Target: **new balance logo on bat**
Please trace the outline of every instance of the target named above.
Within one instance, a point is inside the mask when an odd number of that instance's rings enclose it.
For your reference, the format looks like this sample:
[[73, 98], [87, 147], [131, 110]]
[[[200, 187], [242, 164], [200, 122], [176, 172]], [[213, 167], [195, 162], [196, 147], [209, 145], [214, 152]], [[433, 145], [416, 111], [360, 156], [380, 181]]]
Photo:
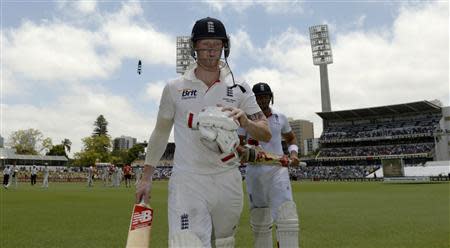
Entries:
[[147, 211], [138, 212], [133, 214], [133, 217], [132, 221], [134, 225], [135, 224], [149, 222], [152, 220], [151, 211], [149, 210], [145, 210]]
[[152, 209], [142, 206], [136, 204], [133, 211], [130, 228], [130, 231], [146, 227], [150, 227], [152, 224], [152, 219], [153, 214]]

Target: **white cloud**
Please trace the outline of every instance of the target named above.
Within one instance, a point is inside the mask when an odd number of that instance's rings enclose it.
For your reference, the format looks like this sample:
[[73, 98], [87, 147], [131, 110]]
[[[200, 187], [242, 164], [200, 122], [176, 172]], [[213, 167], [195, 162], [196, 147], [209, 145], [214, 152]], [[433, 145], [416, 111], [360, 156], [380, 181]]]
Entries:
[[357, 28], [362, 28], [364, 26], [365, 22], [365, 21], [367, 17], [366, 15], [361, 15], [354, 23], [353, 25]]
[[146, 98], [151, 100], [152, 101], [157, 104], [159, 104], [162, 93], [166, 83], [165, 81], [157, 81], [159, 82], [152, 83], [148, 83], [146, 86], [145, 93], [146, 91]]
[[61, 13], [65, 16], [76, 19], [82, 19], [82, 21], [86, 21], [86, 18], [91, 18], [96, 15], [97, 10], [98, 2], [97, 0], [59, 0], [55, 2], [58, 11]]
[[142, 59], [143, 63], [153, 65], [158, 64], [172, 66], [175, 64], [175, 45], [174, 47], [175, 40], [171, 37], [165, 34], [158, 32], [149, 25], [145, 26], [139, 26], [136, 24], [131, 24], [127, 25], [111, 19], [105, 24], [103, 31], [106, 33], [110, 48], [115, 52], [113, 53], [121, 58], [138, 58]]
[[[73, 152], [77, 152], [82, 148], [81, 139], [92, 134], [94, 120], [102, 113], [109, 122], [109, 132], [112, 137], [127, 135], [135, 137], [140, 141], [147, 140], [155, 120], [138, 112], [127, 97], [114, 94], [109, 91], [105, 83], [118, 69], [124, 59], [138, 57], [146, 64], [173, 66], [175, 60], [174, 45], [171, 36], [160, 31], [144, 20], [142, 7], [136, 2], [122, 4], [118, 12], [102, 15], [97, 13], [84, 24], [80, 26], [80, 20], [62, 22], [60, 19], [47, 20], [40, 23], [24, 20], [18, 27], [6, 29], [2, 32], [2, 88], [2, 96], [8, 100], [17, 94], [23, 99], [13, 104], [5, 102], [0, 106], [2, 111], [2, 136], [8, 138], [11, 132], [31, 127], [39, 129], [56, 143], [65, 138], [69, 138], [73, 143]], [[37, 94], [31, 91], [41, 85], [47, 86], [43, 90], [46, 96], [45, 103], [38, 103], [31, 98], [28, 102], [23, 96]], [[151, 112], [156, 106], [151, 104], [147, 110]], [[93, 20], [98, 24], [91, 25]], [[141, 57], [143, 53], [148, 56]]]
[[96, 48], [102, 39], [99, 35], [86, 30], [79, 29], [62, 23], [45, 23], [40, 25], [26, 20], [16, 31], [12, 29], [7, 31], [6, 36], [7, 41], [3, 56], [3, 62], [12, 70], [16, 73], [33, 80], [43, 80], [50, 82], [58, 80], [69, 81], [97, 77], [105, 77], [114, 69], [103, 62], [104, 60], [103, 56], [96, 53]]
[[[56, 20], [37, 23], [26, 20], [16, 29], [5, 29], [2, 35], [2, 43], [3, 47], [2, 64], [9, 70], [11, 75], [18, 75], [29, 80], [23, 80], [19, 83], [25, 84], [32, 80], [37, 84], [43, 84], [50, 86], [55, 83], [68, 82], [79, 82], [83, 80], [104, 79], [111, 76], [120, 66], [123, 59], [130, 58], [141, 58], [146, 64], [172, 66], [175, 62], [174, 39], [169, 35], [158, 31], [149, 23], [143, 20], [143, 10], [139, 4], [133, 2], [122, 5], [120, 11], [110, 14], [97, 18], [98, 28], [94, 30], [79, 25], [75, 25], [55, 19]], [[9, 79], [14, 82], [14, 77]], [[8, 87], [12, 84], [8, 83]]]
[[233, 60], [235, 60], [242, 56], [248, 57], [253, 56], [254, 50], [255, 49], [250, 39], [249, 34], [245, 31], [241, 29], [234, 33], [230, 35], [231, 50], [232, 54]]
[[[393, 25], [389, 30], [381, 31], [364, 31], [330, 34], [336, 37], [336, 42], [332, 44], [334, 63], [328, 66], [332, 110], [341, 110], [395, 104], [415, 101], [439, 99], [447, 104], [449, 97], [449, 63], [448, 10], [446, 6], [442, 4], [421, 5], [421, 9], [414, 7], [404, 7], [400, 12]], [[320, 135], [322, 125], [320, 119], [314, 114], [321, 111], [319, 67], [312, 65], [311, 51], [308, 35], [290, 27], [287, 31], [268, 41], [265, 47], [261, 49], [259, 54], [271, 68], [262, 67], [249, 70], [243, 77], [253, 83], [264, 81], [273, 86], [275, 94], [275, 108], [282, 110], [294, 118], [314, 120], [315, 126], [315, 132], [316, 136]]]
[[303, 2], [304, 1], [293, 0], [295, 1], [290, 0], [292, 1], [263, 1], [259, 2], [265, 9], [266, 12], [270, 14], [284, 14], [288, 13], [293, 14], [302, 14], [304, 11], [302, 6]]
[[302, 5], [303, 1], [293, 0], [295, 1], [266, 1], [252, 0], [240, 1], [234, 0], [230, 1], [210, 0], [202, 0], [211, 7], [213, 11], [221, 12], [227, 9], [233, 10], [239, 13], [244, 13], [244, 11], [253, 6], [262, 6], [268, 14], [284, 14], [289, 13], [294, 14], [303, 13], [303, 9]]
[[81, 12], [87, 14], [94, 12], [96, 9], [97, 1], [95, 0], [91, 0], [87, 1], [83, 0], [79, 0], [75, 2], [74, 3], [75, 7]]
[[154, 26], [143, 19], [143, 9], [138, 2], [131, 1], [123, 4], [121, 9], [116, 13], [105, 15], [100, 30], [101, 33], [105, 34], [107, 47], [111, 50], [111, 53], [120, 58], [140, 58], [145, 64], [173, 66], [175, 63], [176, 52], [175, 54], [175, 37], [157, 30]]
[[255, 1], [251, 0], [243, 1], [229, 1], [209, 0], [204, 0], [202, 1], [209, 5], [212, 9], [216, 11], [221, 12], [225, 9], [233, 9], [233, 10], [241, 13], [248, 8], [253, 5]]

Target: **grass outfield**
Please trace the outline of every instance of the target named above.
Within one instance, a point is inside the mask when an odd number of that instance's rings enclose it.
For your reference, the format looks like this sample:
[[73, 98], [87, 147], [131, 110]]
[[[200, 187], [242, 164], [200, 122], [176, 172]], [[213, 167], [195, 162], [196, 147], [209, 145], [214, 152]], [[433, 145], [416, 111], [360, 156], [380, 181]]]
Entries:
[[[301, 225], [301, 247], [308, 248], [329, 247], [358, 248], [363, 247], [448, 248], [450, 244], [449, 239], [449, 183], [417, 184], [387, 184], [367, 182], [359, 183], [293, 182], [293, 188], [300, 215]], [[24, 183], [17, 189], [1, 189], [1, 218], [0, 247], [6, 248], [31, 247], [124, 247], [126, 238], [133, 198], [133, 188], [104, 188], [97, 182], [94, 188], [87, 188], [85, 184], [69, 183], [50, 183], [50, 189], [43, 189], [38, 186], [32, 187]], [[156, 210], [152, 234], [152, 247], [167, 247], [167, 181], [154, 181], [152, 207]], [[252, 247], [253, 241], [249, 224], [248, 203], [246, 198], [245, 205], [236, 239], [236, 247]]]

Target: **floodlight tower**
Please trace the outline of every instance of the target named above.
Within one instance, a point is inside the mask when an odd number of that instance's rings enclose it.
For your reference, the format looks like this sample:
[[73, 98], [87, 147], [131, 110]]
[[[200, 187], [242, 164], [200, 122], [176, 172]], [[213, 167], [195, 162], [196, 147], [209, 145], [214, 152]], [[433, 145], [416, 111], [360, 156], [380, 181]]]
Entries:
[[185, 72], [188, 67], [194, 60], [191, 56], [190, 40], [191, 36], [177, 36], [176, 47], [177, 56], [176, 59], [176, 72], [182, 74]]
[[320, 69], [321, 93], [322, 108], [322, 112], [331, 112], [331, 106], [329, 86], [328, 77], [327, 64], [333, 63], [332, 53], [329, 38], [328, 28], [327, 25], [317, 25], [309, 27], [310, 34], [310, 38], [312, 51], [313, 63], [315, 65], [319, 65]]

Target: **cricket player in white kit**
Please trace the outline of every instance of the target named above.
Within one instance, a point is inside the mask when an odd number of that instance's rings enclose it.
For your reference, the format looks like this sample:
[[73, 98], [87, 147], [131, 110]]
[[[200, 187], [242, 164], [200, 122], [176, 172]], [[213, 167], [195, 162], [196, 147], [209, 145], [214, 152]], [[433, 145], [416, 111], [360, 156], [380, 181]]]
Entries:
[[87, 186], [89, 187], [93, 187], [94, 183], [93, 179], [94, 173], [94, 169], [91, 165], [89, 168], [88, 166], [87, 173]]
[[48, 182], [49, 174], [49, 170], [46, 162], [43, 170], [43, 180], [42, 187], [47, 188], [48, 188]]
[[135, 171], [135, 185], [138, 185], [141, 179], [142, 175], [142, 170], [139, 165], [137, 165]]
[[103, 186], [105, 186], [105, 188], [108, 184], [109, 173], [109, 169], [108, 166], [104, 166], [102, 169], [102, 174]]
[[[230, 141], [236, 135], [236, 146], [239, 142], [236, 130], [239, 125], [257, 139], [266, 141], [270, 140], [271, 136], [267, 121], [259, 107], [248, 84], [236, 84], [226, 61], [230, 51], [230, 42], [223, 24], [219, 20], [209, 17], [197, 21], [193, 28], [191, 38], [192, 55], [196, 60], [181, 78], [167, 84], [162, 93], [156, 126], [149, 140], [143, 175], [136, 192], [136, 202], [143, 200], [146, 204], [149, 199], [153, 172], [165, 149], [173, 125], [176, 146], [173, 170], [169, 183], [168, 216], [169, 220], [169, 247], [209, 247], [213, 245], [220, 248], [234, 247], [234, 236], [243, 206], [243, 195], [241, 175], [238, 168], [238, 159], [234, 160], [234, 153], [226, 157], [211, 140], [215, 140], [220, 145], [219, 141], [224, 139]], [[222, 105], [212, 116], [215, 120], [200, 121], [200, 126], [208, 122], [211, 126], [201, 126], [199, 131], [191, 129], [196, 124], [188, 113], [194, 113], [204, 120], [210, 117], [201, 110]], [[222, 129], [231, 127], [234, 122], [235, 131]], [[205, 130], [212, 131], [213, 139], [208, 134]], [[225, 62], [220, 60], [223, 50]]]
[[[246, 176], [247, 190], [250, 202], [250, 222], [253, 232], [255, 240], [254, 247], [261, 248], [266, 248], [273, 247], [272, 234], [272, 227], [274, 221], [276, 225], [276, 230], [278, 247], [283, 248], [299, 247], [298, 240], [299, 226], [296, 205], [293, 200], [289, 175], [288, 168], [284, 167], [267, 165], [248, 165], [246, 171]], [[299, 166], [297, 141], [285, 115], [270, 108], [270, 102], [273, 101], [273, 94], [268, 84], [264, 83], [259, 83], [254, 85], [252, 90], [256, 97], [258, 103], [268, 120], [272, 135], [270, 142], [260, 142], [248, 135], [244, 130], [240, 129], [239, 134], [242, 142], [246, 137], [248, 143], [252, 145], [259, 145], [266, 151], [282, 156], [284, 155], [281, 142], [283, 138], [289, 146], [291, 166]]]
[[121, 182], [123, 177], [123, 173], [122, 168], [121, 168], [117, 166], [116, 169], [115, 174], [116, 172], [116, 176], [115, 187], [120, 187]]
[[9, 188], [10, 184], [14, 184], [15, 188], [17, 188], [18, 184], [18, 179], [19, 173], [17, 172], [19, 172], [15, 164], [14, 164], [11, 170], [11, 179], [8, 186]]

